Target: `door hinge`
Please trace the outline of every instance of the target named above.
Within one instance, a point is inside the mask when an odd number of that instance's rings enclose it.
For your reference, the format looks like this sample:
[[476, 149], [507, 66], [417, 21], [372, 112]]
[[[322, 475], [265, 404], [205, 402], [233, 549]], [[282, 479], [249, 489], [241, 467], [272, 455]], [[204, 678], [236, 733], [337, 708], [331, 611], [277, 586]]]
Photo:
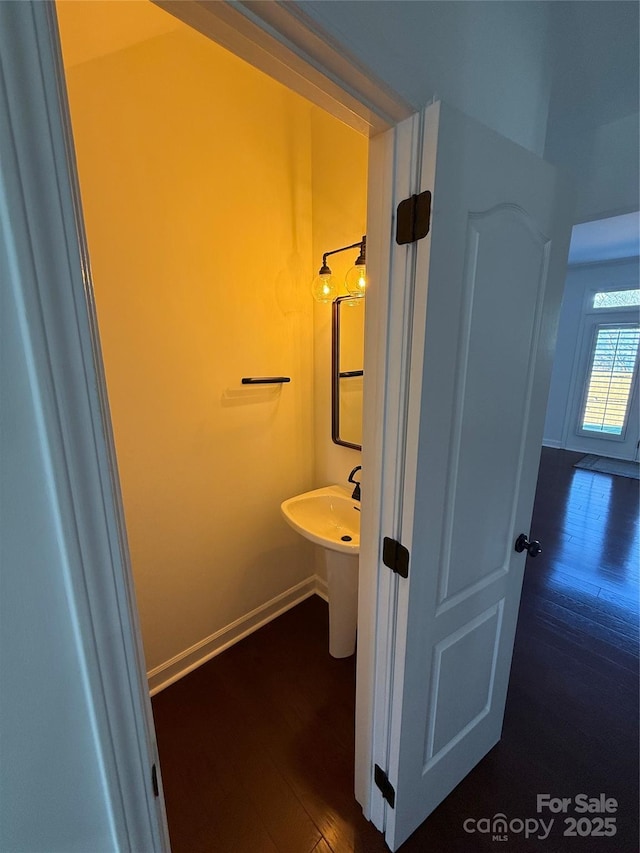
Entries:
[[396, 241], [399, 245], [410, 244], [425, 237], [428, 233], [430, 228], [431, 206], [432, 194], [427, 190], [417, 195], [415, 194], [398, 203], [396, 219]]
[[156, 764], [154, 763], [152, 767], [151, 775], [152, 785], [153, 792], [155, 797], [159, 797], [159, 788], [158, 781]]
[[384, 772], [377, 763], [374, 767], [374, 782], [381, 792], [384, 799], [393, 809], [395, 805], [395, 789], [391, 784], [385, 771]]
[[385, 565], [404, 578], [408, 578], [409, 562], [409, 550], [396, 540], [388, 537], [384, 537], [383, 542], [383, 553], [382, 558]]

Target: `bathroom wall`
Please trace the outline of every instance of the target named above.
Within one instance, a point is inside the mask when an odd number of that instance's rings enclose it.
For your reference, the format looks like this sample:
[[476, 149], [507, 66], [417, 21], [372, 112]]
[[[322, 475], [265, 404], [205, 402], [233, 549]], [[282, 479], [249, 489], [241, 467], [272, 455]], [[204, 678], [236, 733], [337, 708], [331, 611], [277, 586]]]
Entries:
[[[313, 274], [318, 273], [323, 253], [359, 241], [366, 231], [366, 200], [368, 149], [368, 140], [337, 121], [319, 109], [314, 109], [311, 116], [312, 136], [312, 164]], [[337, 484], [345, 485], [350, 471], [361, 462], [361, 452], [335, 444], [331, 440], [331, 304], [314, 303], [315, 395], [315, 428], [316, 440], [315, 479], [318, 485]], [[345, 273], [354, 264], [358, 254], [357, 250], [339, 254], [329, 259], [331, 269], [340, 286], [340, 296], [347, 293], [344, 284]]]
[[[313, 351], [313, 307], [308, 288], [312, 267], [311, 105], [186, 27], [68, 69], [67, 76], [83, 200], [134, 575], [148, 670], [154, 669], [313, 575], [314, 549], [283, 523], [278, 509], [281, 500], [314, 486]], [[241, 376], [290, 375], [287, 386], [242, 387]]]

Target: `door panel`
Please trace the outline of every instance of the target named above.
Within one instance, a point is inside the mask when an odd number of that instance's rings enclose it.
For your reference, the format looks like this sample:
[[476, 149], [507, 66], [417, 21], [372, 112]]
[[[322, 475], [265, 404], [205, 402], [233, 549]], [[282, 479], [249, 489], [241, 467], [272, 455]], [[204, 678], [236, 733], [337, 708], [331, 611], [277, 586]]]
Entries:
[[[431, 714], [427, 721], [423, 773], [440, 760], [471, 728], [478, 724], [489, 711], [503, 611], [503, 600], [492, 606], [434, 646], [433, 662], [432, 693], [430, 697]], [[461, 696], [457, 674], [466, 666], [472, 673], [464, 692]]]
[[[527, 215], [519, 208], [503, 206], [469, 217], [456, 370], [456, 395], [451, 416], [453, 438], [449, 450], [447, 493], [447, 528], [443, 550], [440, 604], [458, 602], [460, 594], [471, 594], [479, 583], [507, 570], [512, 549], [513, 515], [521, 471], [520, 451], [533, 372], [532, 343], [537, 332], [547, 264], [548, 243], [531, 228]], [[518, 301], [506, 301], [499, 288], [511, 277], [516, 257], [524, 268], [519, 283]], [[476, 484], [483, 484], [483, 511], [478, 513]], [[504, 464], [496, 468], [495, 459], [498, 453]]]
[[[500, 738], [526, 553], [513, 550], [518, 533], [529, 533], [556, 326], [570, 231], [569, 221], [553, 168], [528, 152], [443, 104], [435, 104], [424, 111], [424, 138], [431, 140], [422, 157], [420, 185], [414, 191], [433, 190], [431, 234], [406, 250], [416, 274], [411, 284], [413, 307], [410, 325], [411, 346], [403, 475], [401, 541], [411, 551], [409, 578], [396, 580], [397, 606], [388, 751], [388, 775], [396, 790], [395, 807], [386, 809], [386, 840], [394, 851]], [[396, 248], [391, 268], [401, 254]]]

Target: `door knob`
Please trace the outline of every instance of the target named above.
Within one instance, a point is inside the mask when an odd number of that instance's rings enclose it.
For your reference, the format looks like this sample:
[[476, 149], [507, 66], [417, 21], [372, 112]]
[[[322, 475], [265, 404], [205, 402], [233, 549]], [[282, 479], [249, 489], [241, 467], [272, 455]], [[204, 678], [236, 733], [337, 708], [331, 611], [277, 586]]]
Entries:
[[542, 548], [540, 542], [536, 540], [529, 541], [525, 533], [521, 533], [518, 537], [515, 543], [515, 550], [520, 553], [525, 550], [527, 551], [530, 557], [535, 557], [542, 552]]

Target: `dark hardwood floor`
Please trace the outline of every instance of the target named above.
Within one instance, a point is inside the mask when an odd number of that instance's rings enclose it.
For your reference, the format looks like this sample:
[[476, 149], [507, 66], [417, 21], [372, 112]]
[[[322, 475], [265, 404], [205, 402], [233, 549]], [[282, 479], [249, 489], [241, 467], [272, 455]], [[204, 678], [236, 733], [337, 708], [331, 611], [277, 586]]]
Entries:
[[[442, 853], [491, 850], [635, 853], [638, 849], [638, 579], [640, 560], [637, 481], [572, 468], [580, 454], [544, 449], [531, 534], [542, 541], [543, 553], [527, 563], [502, 740], [400, 849], [404, 853]], [[314, 596], [157, 695], [153, 703], [173, 853], [343, 853], [381, 853], [387, 849], [380, 834], [364, 818], [353, 796], [354, 705], [355, 660], [333, 660], [328, 654], [328, 617], [326, 604]], [[464, 832], [463, 820], [505, 814], [510, 818], [535, 818], [537, 793], [560, 797], [608, 795], [618, 801], [616, 837], [563, 837], [563, 815], [556, 815], [554, 828], [546, 840], [511, 833], [507, 843], [493, 842], [490, 835]]]

